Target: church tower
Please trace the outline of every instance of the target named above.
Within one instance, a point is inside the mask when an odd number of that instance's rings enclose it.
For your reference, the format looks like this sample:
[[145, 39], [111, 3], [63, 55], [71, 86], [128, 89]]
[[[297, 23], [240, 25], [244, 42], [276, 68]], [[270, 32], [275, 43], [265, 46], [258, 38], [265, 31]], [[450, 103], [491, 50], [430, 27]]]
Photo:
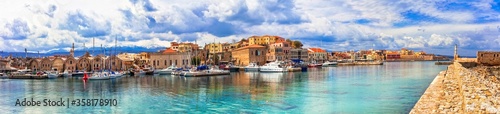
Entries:
[[72, 49], [70, 51], [70, 56], [73, 57], [74, 57], [74, 42], [72, 45]]

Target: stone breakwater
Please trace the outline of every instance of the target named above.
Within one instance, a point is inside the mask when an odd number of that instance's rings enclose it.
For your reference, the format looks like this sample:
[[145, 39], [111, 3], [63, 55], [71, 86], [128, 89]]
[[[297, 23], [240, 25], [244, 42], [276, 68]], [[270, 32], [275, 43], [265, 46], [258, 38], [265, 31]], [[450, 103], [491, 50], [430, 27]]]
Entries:
[[485, 66], [480, 66], [469, 68], [464, 67], [461, 63], [455, 62], [449, 66], [447, 70], [440, 72], [433, 81], [410, 112], [411, 114], [430, 113], [500, 113], [500, 66], [491, 67]]

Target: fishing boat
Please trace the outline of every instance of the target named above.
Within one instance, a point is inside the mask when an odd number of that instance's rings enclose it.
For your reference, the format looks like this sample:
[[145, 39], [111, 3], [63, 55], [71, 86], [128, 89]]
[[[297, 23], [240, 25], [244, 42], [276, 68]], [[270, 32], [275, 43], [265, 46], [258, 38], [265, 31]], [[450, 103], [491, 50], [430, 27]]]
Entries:
[[260, 67], [260, 72], [285, 72], [288, 70], [284, 67], [283, 66], [279, 61], [274, 61], [276, 62], [272, 62], [265, 64], [266, 65]]
[[337, 66], [338, 63], [337, 62], [333, 62], [327, 61], [321, 65], [323, 66], [321, 67], [326, 67]]
[[245, 71], [259, 71], [260, 69], [260, 67], [256, 64], [258, 63], [252, 62], [250, 63], [248, 63], [250, 64], [244, 67]]

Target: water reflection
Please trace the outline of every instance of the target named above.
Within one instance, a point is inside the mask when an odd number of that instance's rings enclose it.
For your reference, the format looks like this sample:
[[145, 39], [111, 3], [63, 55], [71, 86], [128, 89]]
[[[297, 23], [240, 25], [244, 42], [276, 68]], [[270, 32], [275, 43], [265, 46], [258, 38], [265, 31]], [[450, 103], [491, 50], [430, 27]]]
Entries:
[[[0, 80], [0, 98], [7, 98], [6, 102], [0, 102], [0, 110], [6, 110], [17, 113], [42, 110], [49, 113], [167, 113], [260, 113], [264, 112], [273, 113], [303, 112], [320, 113], [405, 113], [413, 106], [432, 79], [443, 67], [434, 66], [432, 62], [425, 62], [419, 63], [388, 63], [382, 66], [357, 66], [310, 68], [308, 72], [269, 73], [249, 72], [240, 72], [225, 76], [197, 77], [182, 77], [166, 75], [154, 76], [126, 77], [108, 80], [91, 80], [84, 82], [79, 78], [62, 78], [51, 80]], [[69, 99], [94, 98], [119, 99], [119, 107], [78, 107], [64, 108], [30, 107], [14, 107], [15, 99], [22, 98], [62, 98], [71, 98]]]

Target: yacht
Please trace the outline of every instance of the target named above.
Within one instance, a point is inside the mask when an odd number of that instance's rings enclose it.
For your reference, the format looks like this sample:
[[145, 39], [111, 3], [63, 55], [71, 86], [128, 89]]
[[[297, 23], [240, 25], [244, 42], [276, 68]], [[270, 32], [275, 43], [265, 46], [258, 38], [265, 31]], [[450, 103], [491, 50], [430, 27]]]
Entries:
[[114, 72], [114, 71], [110, 73], [110, 78], [115, 78], [123, 76], [123, 73], [118, 72]]
[[252, 62], [250, 64], [249, 62], [249, 66], [248, 64], [245, 68], [244, 66], [245, 71], [259, 71], [260, 69], [260, 67], [256, 64], [258, 63]]
[[265, 65], [260, 67], [260, 72], [286, 72], [287, 70], [286, 68], [282, 66], [280, 62], [276, 61], [275, 62], [271, 62], [266, 64]]
[[178, 69], [175, 65], [171, 65], [171, 66], [164, 69], [155, 70], [155, 72], [157, 72], [161, 75], [170, 74]]
[[335, 66], [337, 66], [338, 63], [337, 62], [333, 62], [327, 61], [321, 65], [324, 67]]

